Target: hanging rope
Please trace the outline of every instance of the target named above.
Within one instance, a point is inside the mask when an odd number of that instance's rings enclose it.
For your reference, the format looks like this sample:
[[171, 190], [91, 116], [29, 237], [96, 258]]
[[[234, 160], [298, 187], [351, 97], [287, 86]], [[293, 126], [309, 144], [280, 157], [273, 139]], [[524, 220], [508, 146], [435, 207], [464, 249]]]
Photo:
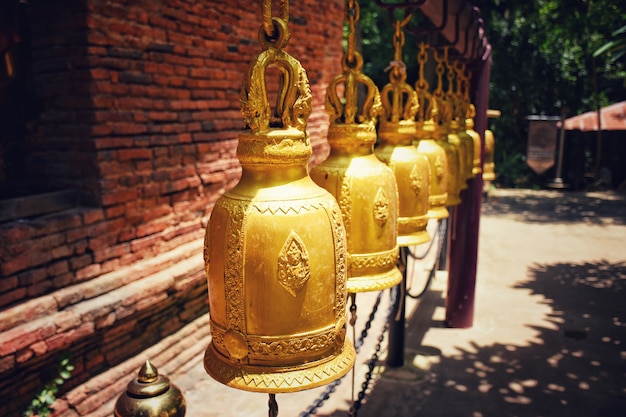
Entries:
[[[272, 11], [272, 0], [265, 0], [263, 3], [262, 13], [263, 21], [263, 28], [266, 35], [268, 39], [273, 39], [277, 37], [277, 32], [273, 22]], [[280, 0], [280, 17], [287, 25], [289, 18], [289, 4], [288, 0]]]

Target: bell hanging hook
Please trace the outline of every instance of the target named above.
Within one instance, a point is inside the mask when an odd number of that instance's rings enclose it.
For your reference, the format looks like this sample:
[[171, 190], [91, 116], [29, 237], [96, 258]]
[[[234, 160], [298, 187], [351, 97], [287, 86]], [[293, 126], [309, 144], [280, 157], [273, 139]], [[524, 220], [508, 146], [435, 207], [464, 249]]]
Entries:
[[[267, 38], [270, 40], [275, 40], [278, 35], [277, 29], [276, 29], [273, 21], [272, 12], [272, 0], [264, 0], [263, 5], [262, 13], [263, 19], [263, 29]], [[280, 0], [280, 17], [287, 25], [289, 18], [289, 0]]]

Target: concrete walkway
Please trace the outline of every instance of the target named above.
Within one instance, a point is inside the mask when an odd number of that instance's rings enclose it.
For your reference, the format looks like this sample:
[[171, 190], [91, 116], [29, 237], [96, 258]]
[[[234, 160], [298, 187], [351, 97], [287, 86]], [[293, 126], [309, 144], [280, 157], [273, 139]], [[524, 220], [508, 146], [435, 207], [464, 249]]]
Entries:
[[[624, 416], [626, 407], [626, 196], [609, 193], [578, 193], [519, 190], [494, 190], [485, 202], [481, 219], [474, 326], [470, 329], [453, 329], [444, 327], [446, 273], [438, 273], [428, 294], [418, 301], [408, 300], [406, 342], [408, 361], [405, 369], [391, 373], [380, 367], [374, 369], [371, 385], [357, 415], [363, 417], [406, 417], [423, 415], [437, 417], [546, 416]], [[267, 395], [230, 389], [212, 380], [204, 371], [200, 357], [188, 373], [171, 378], [186, 393], [188, 417], [247, 416], [268, 416]], [[365, 363], [375, 350], [389, 304], [389, 292], [385, 292], [365, 345], [361, 348], [354, 373], [356, 397], [368, 370]], [[318, 416], [347, 416], [352, 402], [352, 374], [349, 374], [317, 411]], [[297, 393], [277, 395], [280, 417], [298, 417], [327, 387]], [[412, 292], [418, 292], [434, 259], [431, 255], [413, 266]], [[378, 294], [358, 294], [357, 299], [359, 321], [356, 326], [358, 334]], [[381, 342], [381, 354], [384, 358], [387, 339]]]

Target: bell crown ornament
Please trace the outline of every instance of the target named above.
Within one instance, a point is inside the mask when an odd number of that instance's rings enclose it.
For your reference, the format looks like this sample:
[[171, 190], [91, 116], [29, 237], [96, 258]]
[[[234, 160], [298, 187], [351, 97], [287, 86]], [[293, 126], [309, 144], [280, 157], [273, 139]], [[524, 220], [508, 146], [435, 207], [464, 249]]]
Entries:
[[[347, 49], [342, 58], [342, 73], [330, 82], [326, 92], [326, 110], [331, 118], [327, 136], [331, 154], [325, 160], [311, 169], [311, 176], [316, 183], [330, 192], [338, 201], [346, 231], [349, 262], [347, 288], [349, 293], [383, 290], [397, 285], [403, 278], [397, 266], [398, 251], [397, 240], [398, 191], [393, 171], [376, 157], [373, 150], [377, 138], [375, 125], [382, 108], [379, 90], [371, 79], [362, 73], [363, 58], [356, 50], [356, 38], [355, 27], [359, 14], [359, 7], [357, 1], [349, 1], [346, 7], [346, 18], [349, 27]], [[364, 90], [364, 96], [360, 107], [358, 99], [359, 85]], [[343, 100], [340, 96], [339, 90], [343, 91]]]
[[419, 105], [416, 117], [416, 138], [414, 142], [419, 153], [426, 157], [430, 166], [429, 185], [429, 203], [428, 217], [434, 219], [443, 219], [449, 216], [446, 204], [448, 197], [447, 187], [448, 165], [446, 152], [435, 138], [439, 139], [438, 123], [439, 115], [436, 101], [434, 100], [424, 73], [425, 65], [428, 59], [427, 51], [428, 47], [427, 43], [421, 42], [417, 56], [418, 66], [418, 79], [415, 84], [415, 89]]
[[406, 67], [402, 59], [402, 48], [404, 41], [403, 27], [411, 17], [410, 13], [403, 21], [396, 21], [393, 43], [395, 48], [394, 57], [388, 68], [390, 82], [383, 87], [381, 94], [383, 110], [378, 131], [379, 143], [375, 149], [376, 156], [393, 170], [398, 188], [399, 206], [397, 233], [398, 246], [412, 246], [421, 244], [430, 240], [430, 235], [426, 229], [428, 221], [430, 169], [427, 157], [421, 154], [413, 144], [417, 134], [415, 117], [419, 107], [416, 92], [406, 81]]
[[[312, 152], [306, 122], [311, 110], [311, 94], [306, 73], [298, 61], [283, 50], [289, 38], [286, 18], [270, 18], [276, 36], [269, 38], [263, 26], [258, 34], [263, 50], [251, 63], [242, 83], [241, 104], [245, 127], [238, 137], [237, 155], [242, 167], [241, 179], [235, 187], [222, 195], [213, 208], [205, 236], [204, 261], [207, 276], [212, 339], [205, 353], [204, 365], [208, 374], [225, 385], [242, 390], [269, 393], [294, 392], [326, 384], [344, 375], [352, 368], [355, 358], [354, 346], [346, 336], [347, 259], [345, 230], [338, 205], [332, 195], [311, 180], [307, 164]], [[269, 67], [279, 71], [277, 101], [273, 110], [267, 97], [266, 72]]]

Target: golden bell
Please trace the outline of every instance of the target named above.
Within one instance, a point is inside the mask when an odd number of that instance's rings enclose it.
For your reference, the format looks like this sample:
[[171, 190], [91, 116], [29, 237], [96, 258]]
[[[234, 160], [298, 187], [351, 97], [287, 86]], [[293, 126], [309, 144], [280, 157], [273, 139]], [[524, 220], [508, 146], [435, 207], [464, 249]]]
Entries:
[[[471, 176], [471, 169], [472, 165], [468, 158], [473, 158], [473, 155], [468, 153], [468, 149], [466, 145], [467, 142], [462, 139], [458, 124], [454, 119], [448, 127], [447, 142], [456, 147], [459, 154], [459, 177], [458, 179], [461, 190], [467, 189], [468, 171]], [[472, 152], [473, 150], [473, 142], [472, 144]]]
[[448, 164], [446, 151], [439, 143], [433, 139], [434, 124], [431, 120], [423, 124], [421, 128], [417, 128], [414, 143], [419, 154], [425, 156], [429, 164], [429, 206], [428, 215], [429, 219], [444, 219], [449, 217], [449, 212], [446, 206], [448, 198], [447, 188], [448, 184]]
[[[355, 349], [346, 335], [346, 289], [347, 269], [346, 234], [338, 204], [330, 194], [310, 180], [307, 163], [313, 153], [305, 123], [311, 111], [311, 92], [306, 74], [299, 62], [282, 50], [289, 35], [284, 20], [273, 18], [273, 22], [279, 33], [273, 44], [260, 33], [263, 50], [251, 64], [244, 79], [241, 94], [242, 111], [246, 128], [239, 136], [237, 155], [243, 168], [240, 182], [216, 202], [206, 231], [204, 256], [207, 275], [212, 339], [205, 353], [204, 366], [209, 375], [225, 385], [248, 391], [272, 393], [293, 392], [324, 385], [346, 374], [354, 366]], [[276, 109], [271, 112], [267, 96], [265, 81], [267, 67], [281, 71]]]
[[482, 173], [481, 158], [481, 139], [479, 134], [474, 129], [474, 117], [476, 116], [476, 112], [474, 104], [470, 104], [468, 110], [467, 118], [465, 120], [465, 130], [468, 135], [472, 138], [474, 151], [473, 156], [473, 167], [472, 171], [474, 176]]
[[[492, 181], [496, 179], [494, 157], [495, 153], [495, 139], [492, 131], [486, 128], [485, 133], [485, 147], [484, 151], [483, 174], [483, 181]], [[501, 114], [500, 110], [487, 109], [487, 118], [498, 118]]]
[[[326, 110], [330, 116], [328, 139], [330, 150], [329, 157], [311, 170], [312, 179], [332, 194], [339, 204], [346, 230], [349, 265], [347, 288], [349, 293], [384, 290], [397, 285], [403, 278], [396, 265], [398, 256], [397, 236], [398, 206], [398, 190], [392, 169], [377, 158], [373, 151], [376, 140], [375, 119], [382, 108], [378, 89], [370, 78], [360, 73], [363, 63], [361, 55], [355, 52], [355, 63], [350, 64], [345, 56], [342, 63], [344, 72], [332, 80], [326, 91]], [[357, 114], [357, 90], [359, 83], [366, 87], [366, 95], [361, 112]], [[345, 105], [339, 98], [337, 88], [340, 83], [345, 87]]]
[[413, 143], [417, 135], [415, 118], [419, 108], [417, 92], [406, 81], [406, 66], [402, 60], [402, 49], [405, 39], [402, 27], [407, 24], [411, 17], [410, 13], [403, 21], [396, 21], [393, 43], [395, 48], [394, 59], [390, 65], [389, 83], [385, 85], [381, 93], [383, 113], [380, 119], [379, 132], [379, 143], [374, 152], [378, 158], [390, 167], [394, 173], [398, 190], [399, 206], [397, 232], [398, 236], [397, 240], [398, 246], [410, 246], [422, 244], [430, 240], [430, 235], [426, 229], [428, 224], [430, 168], [427, 158], [418, 152]]
[[147, 360], [138, 373], [138, 377], [130, 381], [125, 392], [117, 399], [114, 409], [114, 417], [184, 417], [186, 410], [186, 404], [184, 396], [178, 387], [170, 382], [168, 378], [158, 374], [158, 370]]
[[391, 168], [395, 176], [398, 189], [399, 201], [399, 211], [397, 231], [398, 235], [397, 240], [399, 246], [410, 246], [417, 245], [427, 242], [432, 238], [426, 229], [428, 224], [430, 170], [428, 159], [417, 150], [413, 143], [417, 135], [415, 117], [418, 107], [417, 95], [411, 87], [405, 83], [406, 73], [398, 70], [397, 74], [391, 73], [390, 78], [392, 82], [386, 85], [381, 92], [383, 111], [378, 131], [379, 143], [375, 150], [376, 156]]
[[447, 206], [455, 206], [461, 204], [461, 199], [460, 194], [465, 184], [465, 179], [463, 173], [464, 162], [461, 152], [460, 140], [457, 135], [451, 135], [448, 115], [446, 115], [446, 108], [445, 103], [442, 103], [442, 118], [444, 122], [439, 124], [438, 128], [434, 134], [435, 139], [440, 146], [445, 150], [448, 168], [447, 183], [447, 187], [448, 197], [446, 203]]
[[419, 46], [419, 52], [417, 57], [419, 69], [418, 79], [415, 85], [415, 89], [418, 101], [418, 110], [416, 120], [416, 135], [414, 142], [419, 154], [423, 155], [428, 159], [430, 176], [429, 181], [429, 205], [428, 218], [433, 219], [442, 219], [450, 217], [446, 206], [448, 195], [447, 191], [448, 177], [448, 164], [446, 152], [443, 147], [436, 142], [434, 138], [438, 133], [438, 116], [437, 103], [433, 98], [427, 81], [424, 75], [424, 69], [428, 56], [426, 52], [427, 46], [423, 41]]
[[492, 181], [496, 178], [495, 174], [494, 151], [495, 145], [495, 141], [494, 136], [492, 131], [486, 128], [485, 133], [485, 146], [484, 155], [483, 172], [482, 177], [484, 181]]

